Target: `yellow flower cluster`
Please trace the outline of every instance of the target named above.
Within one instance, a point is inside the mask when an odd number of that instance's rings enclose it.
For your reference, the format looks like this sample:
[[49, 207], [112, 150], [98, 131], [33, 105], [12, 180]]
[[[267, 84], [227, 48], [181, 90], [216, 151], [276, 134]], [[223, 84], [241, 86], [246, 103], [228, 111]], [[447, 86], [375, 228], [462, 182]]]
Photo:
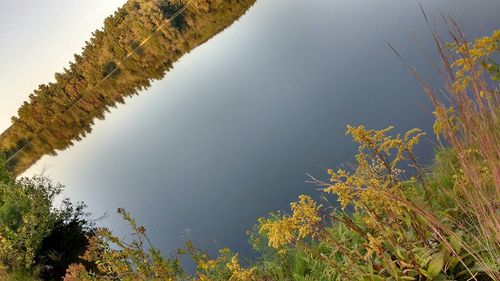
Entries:
[[368, 130], [363, 126], [354, 127], [348, 126], [347, 133], [351, 135], [355, 141], [359, 143], [359, 151], [356, 157], [357, 165], [354, 173], [349, 173], [342, 169], [335, 172], [332, 168], [327, 171], [330, 176], [330, 182], [332, 183], [323, 190], [327, 193], [336, 194], [343, 208], [351, 204], [357, 208], [373, 212], [379, 214], [389, 209], [392, 213], [401, 213], [401, 207], [390, 198], [389, 194], [397, 194], [400, 190], [402, 185], [397, 179], [402, 170], [397, 169], [401, 161], [405, 161], [413, 158], [412, 154], [414, 147], [419, 141], [424, 134], [420, 129], [413, 129], [407, 132], [404, 136], [398, 135], [394, 137], [387, 134], [392, 130], [392, 126], [381, 130]]
[[238, 260], [238, 254], [237, 254], [232, 257], [230, 262], [226, 264], [226, 266], [231, 272], [231, 276], [229, 280], [230, 281], [249, 281], [256, 280], [255, 272], [256, 268], [254, 267], [248, 269], [244, 268], [241, 267]]
[[294, 232], [295, 229], [289, 217], [283, 217], [282, 219], [273, 221], [268, 219], [260, 218], [259, 220], [260, 226], [261, 224], [260, 231], [262, 233], [266, 233], [268, 238], [268, 245], [272, 247], [277, 249], [294, 241], [295, 237]]
[[216, 267], [217, 263], [217, 261], [212, 259], [207, 260], [203, 259], [200, 259], [197, 264], [197, 268], [203, 270], [203, 271], [207, 271], [211, 270]]
[[236, 281], [253, 281], [258, 280], [256, 272], [256, 267], [244, 268], [239, 264], [238, 254], [232, 254], [231, 250], [227, 248], [220, 249], [219, 254], [216, 258], [210, 259], [207, 254], [198, 251], [192, 252], [194, 249], [190, 243], [187, 248], [193, 255], [197, 268], [195, 277], [188, 280], [199, 281], [203, 281], [222, 280], [220, 274], [223, 274], [223, 280]]
[[453, 131], [457, 129], [457, 122], [458, 120], [455, 114], [453, 107], [447, 108], [443, 106], [437, 106], [435, 111], [433, 113], [435, 117], [435, 121], [433, 127], [434, 132], [438, 140], [440, 140], [440, 135], [445, 133], [450, 129]]
[[259, 219], [261, 233], [266, 233], [269, 240], [268, 244], [272, 247], [278, 249], [299, 239], [315, 236], [321, 219], [319, 212], [321, 205], [319, 205], [310, 197], [306, 195], [299, 195], [299, 201], [291, 203], [292, 216], [282, 216], [278, 219]]
[[457, 67], [456, 76], [453, 85], [453, 90], [457, 92], [465, 91], [473, 77], [481, 75], [480, 63], [486, 63], [484, 59], [500, 49], [500, 30], [495, 30], [491, 36], [487, 36], [477, 39], [472, 43], [469, 42], [457, 45], [457, 44], [452, 45], [452, 50], [460, 57], [453, 62], [452, 66]]
[[369, 232], [367, 235], [367, 239], [368, 241], [366, 245], [367, 251], [365, 258], [371, 257], [370, 256], [374, 253], [378, 254], [376, 255], [381, 255], [383, 251], [383, 245], [384, 239], [380, 237], [373, 237]]
[[341, 203], [342, 208], [346, 208], [353, 200], [353, 194], [352, 189], [353, 191], [353, 186], [356, 186], [356, 178], [350, 176], [347, 172], [340, 168], [336, 173], [333, 169], [328, 169], [328, 173], [330, 176], [330, 180], [333, 184], [322, 190], [327, 193], [337, 194], [340, 204]]
[[321, 220], [318, 214], [321, 206], [318, 206], [314, 200], [310, 197], [305, 195], [299, 195], [299, 201], [291, 203], [291, 208], [293, 214], [291, 218], [291, 223], [298, 232], [298, 238], [305, 238], [311, 235], [314, 235], [315, 229]]

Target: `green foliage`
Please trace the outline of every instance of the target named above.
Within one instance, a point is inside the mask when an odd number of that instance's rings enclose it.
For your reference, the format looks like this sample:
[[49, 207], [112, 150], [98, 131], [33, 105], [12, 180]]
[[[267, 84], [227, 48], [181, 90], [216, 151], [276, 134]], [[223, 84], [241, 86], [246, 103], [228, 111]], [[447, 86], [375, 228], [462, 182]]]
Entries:
[[[63, 186], [43, 177], [24, 178], [17, 180], [12, 180], [8, 174], [0, 184], [0, 279], [5, 280], [37, 280], [41, 277], [45, 280], [59, 280], [64, 274], [67, 267], [71, 264], [80, 261], [79, 256], [83, 254], [88, 244], [87, 237], [93, 233], [93, 225], [88, 220], [88, 214], [84, 212], [85, 205], [81, 203], [74, 205], [67, 199], [63, 201], [63, 206], [57, 209], [52, 206], [55, 198], [62, 191]], [[5, 171], [4, 166], [0, 164], [0, 171]]]
[[1, 150], [0, 153], [0, 183], [8, 183], [12, 181], [12, 178], [9, 171], [8, 171], [6, 163], [6, 159], [4, 154]]
[[102, 228], [97, 229], [95, 234], [91, 239], [84, 257], [85, 261], [95, 264], [97, 268], [93, 271], [82, 264], [73, 264], [68, 270], [65, 280], [160, 280], [180, 280], [184, 275], [177, 258], [165, 259], [155, 247], [150, 243], [143, 226], [138, 226], [135, 221], [128, 212], [122, 209], [118, 209], [118, 212], [122, 217], [130, 226], [132, 230], [132, 239], [128, 242], [113, 235], [108, 229]]
[[490, 59], [488, 59], [487, 62], [484, 62], [483, 65], [491, 75], [491, 79], [495, 81], [500, 82], [500, 64], [496, 63], [494, 60]]
[[[262, 224], [268, 222], [263, 220], [250, 232], [251, 242], [256, 252], [262, 255], [255, 265], [262, 280], [425, 280], [467, 280], [473, 276], [477, 280], [488, 280], [487, 275], [478, 267], [474, 257], [470, 255], [465, 245], [473, 245], [476, 238], [475, 233], [464, 233], [458, 230], [445, 241], [440, 241], [425, 218], [419, 216], [414, 218], [402, 216], [401, 227], [390, 225], [375, 227], [370, 212], [357, 210], [349, 214], [337, 211], [327, 216], [332, 219], [324, 226], [325, 235], [318, 235], [312, 240], [298, 241], [286, 247], [284, 252], [269, 246], [268, 234], [260, 231]], [[446, 188], [453, 189], [453, 183], [449, 179], [459, 167], [452, 149], [437, 151], [436, 162], [425, 177], [430, 186], [448, 184]], [[441, 205], [441, 200], [434, 200], [433, 212], [439, 213], [447, 210], [449, 204]], [[412, 201], [425, 202], [423, 192], [417, 193], [412, 192]], [[417, 182], [411, 181], [406, 184], [406, 189], [422, 189]], [[386, 232], [381, 240], [374, 234], [381, 231]], [[279, 216], [271, 215], [271, 221], [279, 220]]]
[[36, 272], [26, 270], [22, 269], [18, 269], [10, 272], [4, 272], [0, 273], [0, 279], [4, 281], [39, 281], [42, 279], [39, 279]]
[[61, 192], [62, 186], [53, 183], [47, 179], [39, 177], [35, 177], [32, 179], [21, 179], [12, 184], [0, 184], [0, 264], [9, 268], [21, 268], [30, 269], [33, 265], [35, 256], [43, 239], [49, 234], [55, 218], [51, 213], [52, 202], [55, 196]]
[[53, 225], [50, 232], [43, 240], [35, 256], [35, 264], [40, 270], [39, 276], [45, 280], [59, 280], [64, 276], [69, 265], [78, 262], [84, 263], [90, 269], [96, 269], [95, 265], [84, 261], [81, 257], [85, 252], [90, 240], [95, 234], [95, 226], [89, 219], [89, 213], [85, 212], [86, 205], [81, 201], [75, 205], [68, 199], [64, 199], [62, 207], [52, 213], [57, 217]]

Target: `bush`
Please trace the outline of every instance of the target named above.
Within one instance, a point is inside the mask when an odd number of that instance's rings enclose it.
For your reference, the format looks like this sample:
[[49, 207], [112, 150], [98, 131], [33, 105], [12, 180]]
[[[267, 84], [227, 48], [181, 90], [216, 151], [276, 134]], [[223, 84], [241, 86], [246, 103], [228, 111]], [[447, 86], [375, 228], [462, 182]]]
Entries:
[[64, 200], [61, 208], [53, 208], [53, 200], [62, 192], [63, 186], [43, 177], [24, 178], [17, 180], [12, 179], [5, 168], [5, 161], [0, 160], [0, 268], [2, 280], [33, 280], [40, 277], [46, 280], [60, 280], [66, 269], [71, 263], [80, 262], [80, 257], [84, 252], [88, 243], [88, 237], [93, 234], [93, 225], [88, 219], [88, 214], [84, 212], [85, 206], [82, 202], [74, 205], [68, 199]]

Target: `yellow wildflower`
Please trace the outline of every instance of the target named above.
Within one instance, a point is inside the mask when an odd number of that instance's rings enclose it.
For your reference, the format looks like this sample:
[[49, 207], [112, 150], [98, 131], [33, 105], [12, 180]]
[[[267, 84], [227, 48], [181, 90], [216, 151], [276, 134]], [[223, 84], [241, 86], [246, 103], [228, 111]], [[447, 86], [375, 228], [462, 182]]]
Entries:
[[272, 221], [268, 221], [260, 226], [260, 233], [266, 233], [269, 240], [268, 245], [272, 247], [277, 249], [282, 247], [294, 241], [294, 236], [293, 232], [295, 229], [289, 218], [283, 218], [282, 220]]
[[320, 208], [312, 198], [306, 195], [299, 195], [299, 202], [291, 203], [291, 207], [293, 214], [291, 222], [298, 231], [299, 233], [299, 238], [304, 238], [310, 235], [314, 234], [316, 228], [321, 219], [318, 214]]
[[268, 238], [268, 245], [276, 249], [284, 250], [281, 248], [287, 245], [298, 239], [302, 239], [310, 236], [314, 237], [321, 219], [318, 213], [321, 205], [318, 206], [312, 198], [306, 195], [300, 195], [298, 202], [291, 203], [292, 217], [284, 216], [277, 220], [271, 219], [259, 219], [260, 225], [259, 233], [265, 233]]
[[238, 260], [238, 254], [237, 254], [232, 257], [230, 262], [226, 264], [226, 267], [230, 270], [232, 275], [229, 279], [229, 281], [247, 281], [256, 280], [255, 272], [256, 268], [254, 267], [247, 269], [241, 267]]
[[365, 256], [367, 258], [369, 257], [374, 253], [378, 254], [376, 255], [381, 255], [383, 251], [382, 248], [382, 244], [383, 246], [384, 239], [380, 237], [373, 237], [369, 232], [367, 235], [368, 241], [366, 249], [368, 250]]
[[458, 57], [452, 64], [452, 67], [457, 67], [455, 75], [455, 80], [452, 86], [453, 91], [458, 92], [462, 92], [466, 90], [472, 77], [477, 77], [481, 75], [482, 69], [480, 65], [485, 63], [488, 57], [500, 49], [500, 30], [496, 30], [491, 36], [486, 36], [475, 40], [474, 43], [464, 43], [457, 46], [452, 44], [452, 49]]

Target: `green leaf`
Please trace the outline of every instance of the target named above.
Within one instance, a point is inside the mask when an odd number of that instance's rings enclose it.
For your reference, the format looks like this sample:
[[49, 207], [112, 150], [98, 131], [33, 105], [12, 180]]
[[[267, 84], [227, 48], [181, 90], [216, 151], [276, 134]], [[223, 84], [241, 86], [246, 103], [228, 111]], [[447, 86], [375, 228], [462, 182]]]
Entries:
[[445, 257], [445, 253], [444, 251], [440, 251], [440, 252], [433, 254], [430, 261], [429, 262], [427, 270], [428, 276], [426, 277], [433, 279], [440, 274], [443, 268], [445, 261], [444, 262]]
[[371, 274], [372, 275], [364, 275], [362, 280], [365, 281], [383, 281], [386, 279], [381, 277], [380, 276]]
[[448, 270], [453, 271], [454, 271], [455, 268], [460, 261], [456, 256], [452, 256], [448, 262], [447, 266]]
[[461, 252], [462, 246], [462, 237], [461, 239], [462, 233], [458, 232], [456, 233], [454, 233], [450, 238], [450, 244], [453, 250], [458, 254]]
[[416, 280], [414, 277], [410, 276], [403, 276], [398, 278], [400, 279], [398, 280]]

